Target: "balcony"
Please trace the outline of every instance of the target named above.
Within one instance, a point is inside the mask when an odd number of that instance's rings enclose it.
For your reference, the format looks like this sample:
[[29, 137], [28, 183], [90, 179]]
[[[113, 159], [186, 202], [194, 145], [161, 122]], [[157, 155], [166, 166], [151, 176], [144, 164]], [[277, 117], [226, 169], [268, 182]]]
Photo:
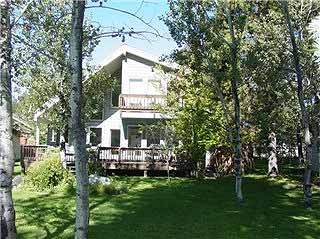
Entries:
[[161, 95], [146, 95], [126, 94], [121, 94], [119, 97], [119, 107], [120, 109], [131, 110], [156, 110], [160, 106], [164, 106], [165, 104], [165, 96]]

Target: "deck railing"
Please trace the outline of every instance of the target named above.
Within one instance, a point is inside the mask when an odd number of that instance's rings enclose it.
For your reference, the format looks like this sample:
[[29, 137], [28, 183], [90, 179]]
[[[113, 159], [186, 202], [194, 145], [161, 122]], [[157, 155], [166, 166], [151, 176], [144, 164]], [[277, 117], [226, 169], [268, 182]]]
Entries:
[[47, 152], [48, 146], [44, 145], [22, 145], [21, 148], [21, 165], [24, 173], [26, 171], [30, 164], [36, 161], [40, 161], [41, 160], [46, 156]]
[[161, 95], [146, 95], [126, 94], [121, 94], [119, 97], [119, 108], [122, 109], [146, 110], [156, 110], [158, 105], [162, 105], [161, 106], [165, 105], [165, 96]]
[[100, 147], [98, 150], [98, 160], [103, 162], [107, 161], [128, 162], [133, 162], [154, 161], [165, 161], [165, 154], [163, 149], [153, 148], [129, 148], [107, 147]]

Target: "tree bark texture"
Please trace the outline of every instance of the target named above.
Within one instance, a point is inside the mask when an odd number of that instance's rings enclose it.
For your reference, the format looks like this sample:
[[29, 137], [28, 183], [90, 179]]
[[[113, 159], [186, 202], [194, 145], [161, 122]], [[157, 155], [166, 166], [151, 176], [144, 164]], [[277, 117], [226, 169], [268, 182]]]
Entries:
[[238, 67], [237, 46], [231, 14], [229, 9], [227, 6], [226, 10], [227, 14], [227, 18], [231, 40], [230, 46], [231, 54], [231, 64], [232, 70], [231, 81], [232, 95], [234, 103], [234, 114], [235, 134], [234, 138], [235, 148], [235, 167], [236, 185], [235, 183], [236, 191], [236, 195], [239, 202], [243, 201], [242, 187], [241, 168], [241, 145], [240, 122], [241, 122], [240, 115], [240, 104], [237, 87], [238, 80], [239, 82], [240, 75]]
[[297, 82], [297, 92], [300, 108], [301, 116], [305, 147], [305, 159], [304, 166], [305, 164], [304, 177], [304, 186], [303, 184], [304, 192], [304, 203], [306, 208], [308, 209], [312, 207], [312, 201], [311, 178], [311, 173], [312, 151], [312, 146], [310, 132], [309, 115], [304, 102], [305, 101], [304, 94], [302, 74], [299, 57], [298, 48], [294, 35], [294, 31], [292, 27], [291, 22], [288, 6], [288, 1], [281, 1], [284, 15], [286, 20], [288, 30], [290, 37], [292, 48], [293, 60], [296, 74]]
[[0, 235], [0, 239], [5, 238], [12, 239], [16, 238], [15, 213], [12, 197], [12, 180], [14, 161], [13, 146], [12, 123], [12, 98], [11, 75], [11, 38], [10, 15], [10, 0], [0, 0], [0, 222], [1, 226]]
[[71, 111], [71, 143], [74, 147], [76, 167], [76, 177], [77, 181], [76, 190], [76, 215], [75, 238], [80, 239], [88, 238], [89, 210], [89, 203], [87, 161], [87, 156], [85, 146], [85, 131], [82, 116], [82, 55], [83, 24], [85, 5], [85, 1], [80, 1], [74, 0], [72, 7], [72, 14], [70, 48], [71, 85], [70, 105]]
[[303, 163], [304, 159], [303, 161], [303, 150], [302, 137], [301, 133], [300, 126], [298, 126], [297, 131], [297, 142], [298, 154], [298, 158], [300, 163]]
[[273, 132], [271, 132], [268, 137], [270, 142], [269, 145], [270, 154], [268, 160], [268, 176], [269, 176], [273, 177], [278, 175], [279, 174], [278, 170], [277, 159], [277, 151], [276, 134]]

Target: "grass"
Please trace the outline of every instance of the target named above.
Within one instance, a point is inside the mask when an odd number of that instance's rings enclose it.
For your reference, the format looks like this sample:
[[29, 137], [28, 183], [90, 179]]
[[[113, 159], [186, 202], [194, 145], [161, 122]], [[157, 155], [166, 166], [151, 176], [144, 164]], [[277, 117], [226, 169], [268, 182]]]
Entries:
[[14, 169], [13, 177], [14, 175], [14, 177], [22, 174], [21, 173], [22, 170], [20, 162], [15, 162]]
[[[319, 190], [314, 193], [314, 209], [309, 211], [303, 209], [303, 200], [302, 190], [295, 181], [286, 178], [270, 179], [260, 175], [255, 174], [244, 177], [243, 182], [243, 189], [245, 201], [241, 206], [235, 201], [233, 176], [217, 179], [208, 179], [201, 181], [190, 179], [174, 178], [169, 184], [165, 178], [122, 177], [118, 178], [129, 186], [129, 193], [115, 196], [95, 196], [90, 199], [90, 219], [89, 238], [130, 239], [155, 238], [159, 239], [218, 238], [236, 239], [241, 238], [273, 238], [308, 239], [319, 238], [320, 225]], [[73, 196], [61, 193], [57, 194], [39, 193], [15, 190], [14, 197], [17, 218], [18, 238], [73, 238], [74, 214], [74, 208], [75, 200]]]

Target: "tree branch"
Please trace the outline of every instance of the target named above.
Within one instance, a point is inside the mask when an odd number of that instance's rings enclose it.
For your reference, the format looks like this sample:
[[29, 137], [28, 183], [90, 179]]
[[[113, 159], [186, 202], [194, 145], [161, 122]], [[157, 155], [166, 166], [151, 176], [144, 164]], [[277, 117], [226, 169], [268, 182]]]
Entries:
[[163, 38], [169, 40], [170, 40], [170, 38], [160, 35], [157, 33], [149, 31], [144, 30], [138, 31], [130, 30], [132, 31], [123, 31], [117, 30], [119, 31], [112, 31], [102, 32], [98, 34], [93, 38], [110, 37], [116, 37], [124, 35], [129, 35], [129, 36], [134, 35], [138, 35], [149, 34], [158, 37]]
[[17, 19], [16, 19], [11, 27], [12, 28], [15, 26], [24, 14], [28, 8], [29, 6], [34, 0], [30, 0], [25, 6], [22, 10], [21, 13]]
[[142, 18], [131, 12], [124, 10], [112, 7], [104, 6], [89, 6], [87, 7], [86, 8], [86, 9], [97, 8], [102, 8], [111, 10], [123, 13], [131, 16], [137, 19], [147, 26], [154, 30], [158, 35], [161, 35], [159, 31], [149, 23], [147, 22]]
[[55, 61], [58, 64], [64, 67], [66, 66], [65, 63], [52, 56], [49, 54], [45, 53], [43, 49], [38, 48], [29, 43], [22, 38], [14, 34], [11, 35], [22, 43], [31, 48], [35, 50], [39, 53], [48, 58]]

